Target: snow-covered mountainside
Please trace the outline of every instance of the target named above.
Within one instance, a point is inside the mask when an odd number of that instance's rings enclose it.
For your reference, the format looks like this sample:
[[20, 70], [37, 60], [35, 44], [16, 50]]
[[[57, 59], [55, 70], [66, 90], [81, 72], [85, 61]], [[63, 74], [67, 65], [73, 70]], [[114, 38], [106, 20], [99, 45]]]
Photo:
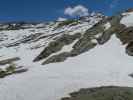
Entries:
[[[9, 64], [13, 63], [16, 64], [16, 67], [27, 68], [35, 66], [40, 66], [41, 64], [45, 64], [45, 62], [49, 63], [51, 62], [46, 60], [48, 60], [52, 57], [56, 55], [64, 53], [62, 56], [67, 55], [69, 54], [66, 54], [73, 50], [73, 47], [83, 35], [86, 31], [86, 30], [90, 28], [104, 18], [106, 17], [102, 16], [104, 15], [92, 13], [89, 17], [80, 18], [82, 19], [68, 20], [63, 22], [59, 22], [39, 23], [33, 23], [31, 24], [22, 22], [20, 23], [9, 23], [1, 24], [0, 27], [0, 65], [4, 68]], [[33, 63], [39, 61], [42, 60], [41, 62], [35, 63]], [[40, 54], [41, 52], [45, 54]]]
[[129, 76], [133, 71], [132, 63], [133, 57], [133, 11], [128, 11], [125, 12], [116, 16], [108, 17], [98, 13], [93, 13], [88, 16], [77, 19], [72, 20], [68, 20], [60, 22], [59, 21], [46, 23], [8, 23], [0, 24], [0, 78], [0, 100], [58, 100], [62, 97], [68, 93], [81, 88], [106, 85], [129, 86], [133, 86], [133, 79]]

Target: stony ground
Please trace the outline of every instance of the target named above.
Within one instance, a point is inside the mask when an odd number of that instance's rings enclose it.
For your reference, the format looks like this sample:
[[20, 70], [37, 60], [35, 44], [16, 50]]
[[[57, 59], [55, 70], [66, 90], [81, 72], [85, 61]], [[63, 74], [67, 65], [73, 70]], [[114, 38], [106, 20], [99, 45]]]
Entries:
[[80, 89], [80, 90], [76, 92], [70, 93], [70, 97], [66, 97], [61, 99], [62, 100], [133, 100], [133, 88], [127, 87], [118, 87], [110, 86], [108, 87], [100, 87], [96, 88]]

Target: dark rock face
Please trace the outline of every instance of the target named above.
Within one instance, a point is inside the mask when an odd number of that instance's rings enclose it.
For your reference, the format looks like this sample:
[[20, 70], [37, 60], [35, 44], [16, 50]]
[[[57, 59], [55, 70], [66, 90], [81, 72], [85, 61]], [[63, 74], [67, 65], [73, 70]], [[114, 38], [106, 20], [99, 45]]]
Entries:
[[133, 42], [131, 42], [127, 45], [126, 49], [126, 53], [131, 56], [133, 56]]
[[133, 27], [128, 27], [130, 28], [122, 28], [120, 33], [119, 31], [119, 36], [121, 41], [122, 41], [123, 44], [127, 44], [133, 41]]
[[81, 89], [77, 92], [70, 93], [70, 97], [66, 97], [61, 99], [62, 100], [132, 100], [133, 98], [133, 88], [127, 87], [118, 87], [110, 86], [108, 87], [101, 87], [95, 88]]
[[126, 27], [120, 29], [122, 30], [117, 34], [117, 37], [121, 40], [122, 44], [126, 44], [127, 45], [125, 49], [126, 53], [131, 56], [133, 56], [133, 27], [125, 28]]
[[133, 73], [132, 73], [127, 76], [130, 76], [132, 79], [133, 77]]

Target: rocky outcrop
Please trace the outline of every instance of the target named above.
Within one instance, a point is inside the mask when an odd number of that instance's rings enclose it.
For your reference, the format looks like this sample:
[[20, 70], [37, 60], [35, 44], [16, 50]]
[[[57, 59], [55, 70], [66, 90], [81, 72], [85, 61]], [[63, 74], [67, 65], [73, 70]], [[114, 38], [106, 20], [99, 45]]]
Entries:
[[119, 87], [109, 86], [107, 87], [101, 87], [95, 88], [81, 89], [77, 92], [70, 93], [70, 97], [66, 97], [61, 99], [62, 100], [132, 100], [133, 96], [133, 88], [127, 87]]
[[[125, 26], [120, 24], [120, 21], [122, 16], [118, 15], [120, 16], [107, 17], [100, 21], [92, 27], [87, 30], [83, 33], [77, 33], [73, 35], [64, 34], [48, 44], [48, 46], [33, 60], [35, 61], [39, 61], [43, 59], [46, 60], [41, 64], [46, 64], [58, 62], [62, 62], [66, 60], [69, 57], [73, 57], [81, 54], [88, 51], [93, 48], [99, 44], [99, 45], [103, 45], [105, 43], [111, 38], [112, 34], [117, 33], [119, 34], [121, 30], [121, 28], [125, 27]], [[77, 42], [72, 46], [72, 50], [68, 52], [63, 51], [65, 52], [58, 53], [63, 47], [72, 43], [77, 39]], [[121, 35], [117, 35], [119, 36]]]
[[[127, 44], [127, 47], [125, 49], [126, 53], [131, 56], [133, 56], [133, 27], [127, 27], [124, 25], [120, 23], [120, 22], [123, 17], [123, 15], [122, 14], [110, 17], [108, 17], [104, 18], [92, 27], [87, 30], [86, 31], [86, 32], [81, 35], [76, 34], [71, 36], [67, 36], [61, 35], [63, 36], [53, 42], [49, 43], [49, 44], [40, 54], [34, 61], [38, 61], [42, 59], [47, 59], [42, 63], [45, 64], [53, 63], [57, 62], [61, 62], [65, 60], [69, 57], [73, 57], [81, 54], [93, 48], [98, 45], [102, 45], [110, 40], [111, 36], [114, 34], [119, 38], [122, 43], [123, 44]], [[59, 54], [56, 54], [52, 56], [49, 55], [52, 55], [54, 53], [59, 52], [63, 47], [64, 46], [72, 43], [76, 38], [78, 38], [78, 41], [74, 44], [72, 48], [74, 48], [69, 52], [63, 52]], [[74, 38], [72, 38], [76, 36], [78, 36], [79, 37]]]
[[63, 46], [71, 44], [73, 41], [79, 38], [80, 38], [81, 34], [79, 33], [72, 35], [64, 34], [60, 37], [49, 43], [47, 47], [38, 55], [40, 56], [37, 56], [34, 60], [34, 61], [38, 61], [42, 59], [44, 59], [51, 55], [52, 54], [57, 52], [61, 50]]

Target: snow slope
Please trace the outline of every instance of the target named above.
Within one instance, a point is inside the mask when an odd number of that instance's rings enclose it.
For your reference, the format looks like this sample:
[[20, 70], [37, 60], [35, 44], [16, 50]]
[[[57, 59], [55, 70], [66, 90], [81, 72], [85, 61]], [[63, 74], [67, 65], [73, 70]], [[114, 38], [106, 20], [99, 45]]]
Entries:
[[129, 86], [133, 86], [133, 82], [132, 78], [128, 77], [128, 74], [132, 73], [133, 68], [132, 61], [133, 58], [128, 56], [124, 52], [124, 47], [122, 46], [120, 41], [113, 35], [110, 41], [105, 44], [101, 46], [98, 46], [90, 51], [78, 56], [79, 57], [70, 58], [64, 62], [60, 63], [54, 64], [45, 65], [44, 67], [38, 66], [39, 67], [34, 67], [30, 70], [28, 72], [17, 75], [12, 75], [3, 79], [0, 80], [0, 99], [3, 100], [58, 100], [62, 97], [71, 92], [80, 88], [105, 85], [104, 86], [108, 85]]
[[125, 16], [121, 19], [121, 24], [123, 24], [127, 27], [132, 27], [133, 25], [133, 12], [127, 12], [122, 14]]
[[[114, 35], [112, 35], [111, 39], [102, 45], [98, 45], [94, 48], [89, 51], [79, 55], [75, 57], [71, 57], [63, 62], [59, 63], [54, 63], [46, 65], [41, 65], [42, 62], [33, 62], [34, 58], [40, 54], [48, 44], [56, 38], [59, 38], [61, 35], [66, 34], [72, 35], [77, 33], [81, 33], [81, 38], [87, 30], [92, 27], [95, 26], [94, 31], [99, 31], [100, 28], [94, 25], [98, 22], [103, 19], [95, 14], [91, 17], [87, 17], [81, 20], [79, 24], [73, 25], [67, 25], [57, 28], [57, 27], [60, 22], [51, 22], [48, 24], [42, 24], [34, 25], [29, 28], [16, 30], [1, 30], [0, 33], [0, 48], [0, 61], [9, 58], [15, 57], [19, 57], [21, 60], [14, 62], [19, 66], [23, 66], [29, 69], [27, 72], [19, 74], [14, 74], [1, 79], [0, 80], [0, 100], [60, 100], [61, 97], [65, 96], [69, 93], [80, 88], [86, 88], [90, 87], [111, 85], [120, 86], [133, 86], [133, 80], [131, 77], [127, 76], [133, 72], [133, 66], [132, 62], [133, 58], [125, 53], [125, 46], [122, 45], [120, 40]], [[68, 52], [72, 50], [74, 44], [80, 39], [78, 38], [68, 45], [64, 45], [60, 51], [51, 54], [50, 56], [42, 60], [45, 60], [50, 57], [64, 52]], [[132, 17], [132, 14], [126, 14], [121, 20], [121, 24], [123, 24], [126, 26], [131, 26], [133, 22], [129, 23]], [[104, 25], [100, 27], [104, 27], [105, 31], [107, 31], [112, 28], [111, 23], [107, 21]], [[97, 38], [102, 35], [104, 36], [100, 30], [100, 33], [93, 36]], [[97, 39], [92, 39], [92, 41], [97, 43]], [[4, 66], [0, 66], [0, 68], [6, 68], [5, 64]], [[24, 27], [29, 27], [28, 25]], [[102, 25], [103, 23], [99, 24]], [[106, 34], [105, 37], [106, 40]]]

